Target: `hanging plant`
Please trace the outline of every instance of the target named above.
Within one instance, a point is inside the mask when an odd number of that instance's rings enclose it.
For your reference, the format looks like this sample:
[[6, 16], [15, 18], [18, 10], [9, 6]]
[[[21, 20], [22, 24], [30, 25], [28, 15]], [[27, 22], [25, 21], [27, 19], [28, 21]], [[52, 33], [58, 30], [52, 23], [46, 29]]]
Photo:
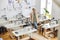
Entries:
[[49, 13], [49, 11], [45, 8], [44, 7], [45, 13]]
[[49, 11], [45, 8], [44, 9], [46, 18], [48, 18], [49, 20], [50, 16]]

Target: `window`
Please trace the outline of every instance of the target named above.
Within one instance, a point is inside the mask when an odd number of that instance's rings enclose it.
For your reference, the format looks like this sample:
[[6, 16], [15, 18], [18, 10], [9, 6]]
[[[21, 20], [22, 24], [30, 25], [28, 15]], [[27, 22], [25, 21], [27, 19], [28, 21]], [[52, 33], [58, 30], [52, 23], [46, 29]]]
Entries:
[[41, 0], [41, 14], [44, 14], [44, 8], [48, 8], [47, 9], [51, 15], [52, 5], [52, 0]]
[[41, 14], [45, 13], [44, 12], [44, 8], [46, 8], [46, 0], [41, 0]]

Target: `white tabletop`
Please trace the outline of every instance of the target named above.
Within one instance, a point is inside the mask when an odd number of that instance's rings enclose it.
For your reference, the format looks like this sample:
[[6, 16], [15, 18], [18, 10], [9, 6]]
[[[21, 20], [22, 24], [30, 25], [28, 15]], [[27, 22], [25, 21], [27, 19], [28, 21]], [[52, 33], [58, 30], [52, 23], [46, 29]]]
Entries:
[[53, 28], [59, 26], [59, 24], [52, 24], [54, 25], [50, 24], [52, 25], [46, 24], [42, 26], [44, 27], [42, 28], [48, 29], [49, 28]]
[[0, 24], [4, 24], [8, 22], [9, 21], [1, 20], [0, 19]]
[[18, 27], [24, 25], [25, 25], [25, 23], [23, 24], [16, 24], [13, 23], [4, 25], [6, 28], [11, 28]]
[[8, 21], [15, 21], [19, 19], [16, 18], [12, 18], [8, 19]]
[[40, 19], [39, 21], [43, 22], [44, 21], [49, 20], [47, 19]]
[[[18, 37], [18, 36], [31, 33], [35, 31], [37, 31], [37, 30], [33, 28], [34, 29], [28, 28], [24, 28], [19, 30], [13, 31], [12, 32], [13, 34]], [[16, 32], [17, 32], [17, 33], [16, 34]]]

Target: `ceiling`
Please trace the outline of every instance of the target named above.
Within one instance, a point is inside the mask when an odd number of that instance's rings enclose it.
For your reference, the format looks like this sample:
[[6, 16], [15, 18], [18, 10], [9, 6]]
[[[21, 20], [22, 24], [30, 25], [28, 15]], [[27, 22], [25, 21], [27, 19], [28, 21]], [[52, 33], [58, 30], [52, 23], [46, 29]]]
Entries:
[[53, 0], [56, 4], [60, 7], [60, 0]]

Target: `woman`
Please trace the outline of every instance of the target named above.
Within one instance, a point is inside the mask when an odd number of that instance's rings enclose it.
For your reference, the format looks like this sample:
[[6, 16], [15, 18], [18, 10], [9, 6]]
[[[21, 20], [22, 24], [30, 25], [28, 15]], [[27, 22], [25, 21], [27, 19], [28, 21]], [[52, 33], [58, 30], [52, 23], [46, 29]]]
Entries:
[[32, 8], [32, 13], [31, 11], [30, 17], [31, 21], [34, 26], [35, 29], [37, 29], [37, 23], [39, 23], [38, 14], [35, 9], [36, 8]]

